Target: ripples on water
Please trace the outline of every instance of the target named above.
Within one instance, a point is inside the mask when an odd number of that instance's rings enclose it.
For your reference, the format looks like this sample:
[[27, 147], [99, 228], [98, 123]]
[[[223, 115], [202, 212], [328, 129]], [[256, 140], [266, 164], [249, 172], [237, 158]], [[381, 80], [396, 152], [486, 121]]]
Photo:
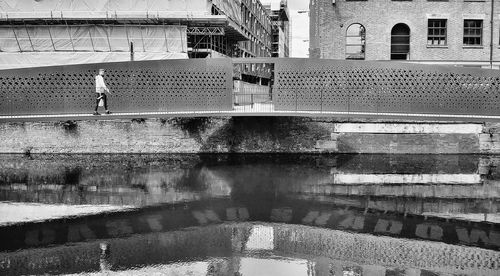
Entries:
[[170, 275], [497, 275], [500, 268], [500, 167], [500, 157], [464, 155], [135, 155], [77, 155], [35, 156], [29, 159], [16, 155], [0, 155], [0, 275], [31, 274]]

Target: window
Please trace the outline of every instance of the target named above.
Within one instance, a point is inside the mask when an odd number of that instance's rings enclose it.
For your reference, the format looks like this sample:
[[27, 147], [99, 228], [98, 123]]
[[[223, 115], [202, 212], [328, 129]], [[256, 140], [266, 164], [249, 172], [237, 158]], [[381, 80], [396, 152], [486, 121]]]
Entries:
[[463, 43], [464, 45], [475, 46], [482, 45], [482, 38], [483, 20], [464, 20], [464, 32]]
[[410, 28], [406, 24], [400, 23], [394, 26], [391, 31], [391, 60], [409, 60], [410, 44]]
[[366, 32], [364, 26], [360, 24], [356, 23], [351, 25], [347, 28], [346, 37], [346, 49], [345, 53], [346, 55], [346, 59], [353, 60], [365, 60], [365, 46]]
[[446, 45], [447, 43], [447, 20], [445, 19], [429, 19], [428, 22], [428, 45]]

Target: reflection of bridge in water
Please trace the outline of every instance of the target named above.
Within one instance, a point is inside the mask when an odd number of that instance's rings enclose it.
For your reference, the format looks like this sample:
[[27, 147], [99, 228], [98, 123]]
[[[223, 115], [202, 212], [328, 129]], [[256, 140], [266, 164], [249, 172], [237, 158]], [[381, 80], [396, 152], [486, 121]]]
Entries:
[[[93, 77], [99, 68], [107, 69], [106, 80], [114, 93], [110, 98], [110, 105], [115, 113], [111, 116], [97, 118], [120, 118], [190, 116], [293, 116], [374, 117], [487, 121], [500, 119], [497, 112], [500, 101], [500, 79], [496, 70], [462, 68], [398, 63], [300, 59], [208, 59], [204, 60], [174, 60], [129, 62], [60, 66], [24, 69], [0, 70], [0, 121], [53, 119], [60, 120], [96, 118], [90, 115], [95, 101]], [[233, 64], [265, 64], [273, 70], [272, 85], [262, 86], [233, 82]]]
[[[116, 269], [126, 265], [147, 267], [178, 260], [202, 260], [209, 271], [235, 272], [264, 254], [272, 254], [296, 260], [305, 255], [314, 257], [308, 261], [297, 261], [319, 273], [355, 269], [382, 275], [399, 267], [412, 267], [406, 274], [422, 270], [438, 273], [456, 273], [494, 275], [500, 267], [500, 231], [498, 217], [499, 202], [498, 157], [463, 155], [339, 155], [335, 156], [313, 155], [228, 155], [202, 156], [143, 155], [130, 157], [122, 155], [36, 156], [32, 160], [15, 155], [2, 157], [0, 164], [0, 200], [54, 204], [104, 204], [135, 206], [121, 212], [68, 217], [0, 227], [0, 274], [36, 274], [54, 271], [69, 273], [98, 270], [104, 261]], [[100, 245], [103, 241], [109, 245], [111, 254], [101, 254]], [[364, 180], [363, 176], [377, 176], [371, 183], [354, 182]], [[262, 240], [273, 241], [262, 246]], [[147, 244], [147, 253], [141, 251]], [[69, 243], [75, 246], [58, 246]]]
[[[349, 272], [357, 272], [363, 275], [443, 275], [498, 275], [500, 252], [468, 247], [359, 234], [298, 225], [290, 225], [278, 223], [264, 223], [230, 222], [193, 227], [177, 231], [162, 231], [158, 222], [159, 216], [145, 216], [142, 228], [152, 227], [152, 233], [131, 234], [129, 227], [120, 232], [112, 219], [107, 227], [114, 227], [112, 235], [121, 235], [121, 238], [108, 238], [73, 244], [69, 246], [53, 246], [0, 254], [0, 264], [9, 264], [0, 267], [3, 275], [38, 274], [49, 271], [61, 273], [84, 273], [95, 272], [114, 273], [108, 269], [116, 271], [124, 270], [129, 273], [145, 275], [160, 271], [169, 275], [188, 275], [188, 271], [196, 271], [193, 275], [234, 275], [237, 271], [245, 275], [263, 265], [267, 270], [279, 268], [287, 270], [293, 269], [294, 275], [344, 275]], [[127, 226], [130, 221], [120, 222], [121, 229]], [[282, 272], [274, 275], [291, 275]]]

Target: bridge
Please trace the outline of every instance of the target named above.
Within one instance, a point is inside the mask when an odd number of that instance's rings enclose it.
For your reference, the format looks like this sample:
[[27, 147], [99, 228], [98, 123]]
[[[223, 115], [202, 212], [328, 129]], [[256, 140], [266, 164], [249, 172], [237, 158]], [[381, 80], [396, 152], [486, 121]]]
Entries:
[[[126, 118], [170, 117], [187, 116], [195, 117], [212, 116], [302, 116], [347, 117], [439, 120], [495, 121], [500, 119], [498, 112], [500, 101], [500, 73], [496, 70], [465, 68], [394, 62], [380, 62], [279, 58], [235, 59], [221, 59], [159, 60], [103, 63], [0, 70], [0, 121], [72, 120]], [[94, 77], [100, 68], [106, 69], [106, 81], [113, 94], [108, 98], [112, 115], [92, 116], [95, 99]], [[269, 85], [250, 85], [233, 80], [238, 73], [235, 69], [241, 64], [248, 66], [258, 65], [272, 77]]]

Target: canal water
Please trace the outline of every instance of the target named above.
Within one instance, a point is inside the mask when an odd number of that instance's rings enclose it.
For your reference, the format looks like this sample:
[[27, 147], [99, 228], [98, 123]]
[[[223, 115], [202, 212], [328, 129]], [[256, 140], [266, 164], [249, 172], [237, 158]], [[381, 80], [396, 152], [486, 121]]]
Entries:
[[500, 157], [473, 155], [307, 155], [299, 154], [277, 155], [109, 155], [0, 155], [0, 275], [52, 274], [99, 275], [412, 275], [500, 275]]

